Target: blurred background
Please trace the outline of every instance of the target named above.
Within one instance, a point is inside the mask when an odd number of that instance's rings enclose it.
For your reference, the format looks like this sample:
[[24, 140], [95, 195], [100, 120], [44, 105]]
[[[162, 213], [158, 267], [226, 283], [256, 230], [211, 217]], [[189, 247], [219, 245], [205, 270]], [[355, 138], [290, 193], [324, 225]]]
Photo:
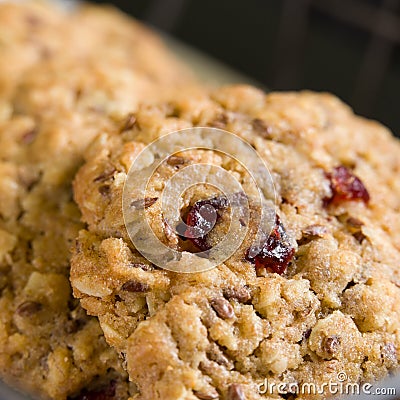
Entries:
[[135, 17], [208, 54], [252, 78], [271, 90], [296, 90], [305, 88], [321, 91], [329, 91], [337, 95], [352, 106], [357, 113], [379, 120], [388, 126], [400, 137], [400, 0], [103, 0], [96, 2], [112, 3]]

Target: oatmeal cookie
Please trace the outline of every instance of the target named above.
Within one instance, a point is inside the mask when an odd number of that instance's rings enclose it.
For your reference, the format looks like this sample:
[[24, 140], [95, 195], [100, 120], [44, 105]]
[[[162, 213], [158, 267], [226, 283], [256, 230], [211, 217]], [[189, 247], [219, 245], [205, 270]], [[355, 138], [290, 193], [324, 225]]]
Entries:
[[62, 50], [62, 46], [61, 42], [69, 36], [65, 29], [67, 25], [64, 16], [54, 8], [46, 7], [43, 3], [30, 1], [23, 4], [16, 2], [0, 2], [0, 50], [1, 54], [0, 63], [0, 96], [4, 97], [11, 94], [15, 86], [25, 71], [31, 66], [43, 59], [47, 58], [51, 53]]
[[[74, 180], [74, 195], [87, 226], [78, 236], [72, 260], [71, 280], [75, 295], [89, 314], [97, 316], [108, 343], [124, 355], [128, 373], [139, 389], [138, 399], [148, 400], [161, 399], [262, 399], [265, 384], [321, 385], [325, 382], [340, 382], [344, 374], [349, 382], [375, 381], [398, 369], [400, 356], [400, 275], [400, 181], [400, 144], [385, 127], [354, 115], [350, 108], [332, 95], [307, 92], [266, 94], [249, 86], [232, 86], [178, 98], [165, 104], [141, 107], [127, 117], [128, 127], [109, 133], [101, 133], [86, 152], [86, 162]], [[204, 272], [187, 274], [167, 270], [151, 263], [138, 252], [131, 240], [125, 225], [122, 204], [129, 169], [146, 146], [169, 132], [192, 127], [216, 127], [235, 134], [251, 145], [268, 166], [275, 188], [275, 225], [257, 248], [252, 245], [256, 229], [253, 217], [249, 221], [249, 231], [238, 250], [217, 267]], [[129, 208], [144, 208], [146, 220], [159, 240], [172, 248], [189, 251], [209, 250], [224, 233], [225, 213], [230, 210], [220, 192], [202, 183], [184, 192], [177, 206], [186, 224], [202, 232], [197, 238], [171, 229], [163, 214], [162, 197], [170, 179], [188, 165], [200, 163], [221, 168], [246, 186], [249, 181], [241, 166], [216, 150], [188, 149], [172, 156], [159, 165], [148, 182], [145, 198], [132, 198]], [[214, 209], [215, 219], [210, 231], [201, 231], [210, 219], [200, 208], [207, 204]], [[329, 394], [326, 389], [324, 394], [303, 395], [289, 394], [290, 398], [326, 398]], [[251, 205], [252, 194], [248, 195], [251, 213], [258, 211]], [[276, 391], [270, 397], [281, 398]]]
[[[92, 61], [112, 60], [114, 72], [114, 79], [123, 80], [134, 69], [137, 80], [141, 79], [162, 85], [176, 85], [187, 82], [191, 74], [167, 51], [158, 36], [141, 24], [111, 7], [98, 7], [87, 4], [76, 6], [71, 12], [63, 11], [49, 3], [37, 1], [11, 2], [0, 2], [0, 96], [4, 97], [11, 94], [22, 78], [26, 78], [28, 69], [43, 61], [55, 61], [60, 65], [63, 61], [74, 62], [76, 67], [87, 59], [89, 54]], [[37, 77], [32, 77], [31, 82], [35, 80], [35, 85], [50, 84], [55, 76], [42, 76], [42, 81], [37, 81]], [[74, 79], [64, 72], [64, 77]], [[119, 67], [123, 68], [117, 73]]]
[[68, 14], [48, 5], [25, 2], [17, 4], [0, 4], [0, 169], [2, 176], [0, 184], [0, 377], [10, 384], [41, 398], [52, 399], [127, 399], [136, 392], [135, 386], [129, 383], [117, 352], [107, 345], [97, 319], [90, 317], [73, 297], [69, 281], [70, 249], [81, 227], [80, 213], [72, 198], [72, 179], [83, 160], [82, 153], [98, 131], [114, 131], [124, 122], [118, 114], [135, 109], [138, 99], [145, 101], [188, 81], [190, 74], [167, 51], [156, 36], [138, 23], [111, 9], [85, 6]]

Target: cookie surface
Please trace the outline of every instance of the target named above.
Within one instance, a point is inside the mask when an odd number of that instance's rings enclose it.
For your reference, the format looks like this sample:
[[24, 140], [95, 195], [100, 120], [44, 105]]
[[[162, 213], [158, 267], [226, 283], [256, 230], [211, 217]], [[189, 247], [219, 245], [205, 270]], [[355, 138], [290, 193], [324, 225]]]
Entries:
[[62, 49], [61, 42], [68, 37], [68, 32], [64, 29], [67, 25], [61, 13], [54, 9], [38, 2], [27, 2], [22, 5], [15, 2], [2, 2], [0, 6], [0, 47], [2, 56], [0, 60], [0, 95], [3, 97], [10, 94], [20, 79], [23, 74], [28, 68], [41, 60], [46, 58], [50, 53], [58, 52]]
[[[339, 382], [344, 373], [349, 382], [375, 381], [398, 368], [400, 355], [399, 317], [400, 283], [399, 271], [400, 251], [400, 185], [398, 180], [400, 146], [387, 129], [376, 123], [355, 116], [349, 108], [332, 95], [311, 93], [274, 93], [267, 95], [251, 87], [238, 86], [222, 88], [210, 93], [196, 94], [155, 106], [144, 106], [129, 117], [129, 128], [99, 135], [86, 154], [86, 163], [75, 177], [74, 194], [88, 228], [79, 233], [72, 260], [71, 279], [75, 295], [90, 314], [98, 317], [107, 341], [126, 357], [128, 373], [139, 389], [138, 399], [262, 399], [261, 383], [312, 384], [321, 385], [325, 382]], [[250, 233], [232, 256], [216, 268], [204, 272], [188, 274], [169, 271], [153, 264], [141, 255], [133, 245], [125, 225], [122, 202], [129, 169], [145, 147], [166, 133], [196, 126], [215, 127], [234, 133], [255, 148], [268, 167], [275, 187], [276, 225], [255, 255], [251, 256], [253, 219], [249, 221]], [[184, 192], [176, 206], [187, 224], [199, 228], [209, 214], [200, 214], [200, 204], [213, 204], [217, 217], [213, 229], [196, 241], [191, 236], [176, 234], [165, 219], [162, 200], [170, 180], [188, 165], [205, 164], [222, 169], [247, 187], [248, 179], [239, 165], [216, 150], [191, 149], [182, 137], [188, 149], [166, 159], [152, 174], [144, 199], [132, 197], [131, 208], [143, 207], [148, 224], [160, 242], [174, 249], [190, 251], [209, 249], [224, 232], [226, 207], [218, 190], [203, 183]]]
[[72, 178], [82, 162], [82, 153], [98, 131], [113, 131], [125, 121], [119, 115], [135, 108], [138, 101], [160, 96], [162, 91], [190, 80], [189, 74], [169, 53], [156, 36], [145, 28], [114, 10], [85, 6], [69, 14], [48, 6], [26, 2], [19, 4], [0, 4], [0, 167], [2, 175], [0, 191], [0, 377], [7, 382], [41, 398], [62, 399], [82, 398], [127, 399], [136, 392], [135, 386], [130, 384], [118, 354], [107, 345], [97, 319], [88, 316], [73, 297], [69, 281], [70, 249], [82, 226], [79, 211], [72, 198]]

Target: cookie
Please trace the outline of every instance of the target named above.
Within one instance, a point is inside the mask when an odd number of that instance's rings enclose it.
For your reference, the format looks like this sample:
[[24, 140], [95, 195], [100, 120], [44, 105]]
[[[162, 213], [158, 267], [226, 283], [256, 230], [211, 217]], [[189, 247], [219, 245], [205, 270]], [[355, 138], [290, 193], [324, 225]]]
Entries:
[[2, 2], [0, 5], [0, 47], [2, 56], [0, 62], [0, 95], [3, 97], [10, 94], [24, 72], [30, 67], [42, 59], [44, 59], [51, 53], [62, 50], [61, 41], [69, 36], [65, 30], [66, 22], [61, 13], [55, 9], [44, 5], [38, 2], [26, 2], [22, 5], [16, 2]]
[[[249, 86], [230, 86], [207, 92], [185, 95], [165, 103], [141, 107], [127, 117], [129, 128], [99, 134], [86, 153], [86, 162], [74, 180], [74, 195], [87, 227], [79, 233], [72, 260], [71, 279], [74, 293], [88, 313], [98, 317], [107, 342], [124, 355], [129, 376], [139, 387], [138, 399], [262, 399], [266, 393], [275, 398], [304, 398], [298, 390], [312, 384], [321, 391], [306, 398], [325, 398], [336, 393], [328, 393], [327, 383], [376, 381], [398, 368], [400, 356], [399, 318], [400, 284], [399, 274], [400, 248], [400, 185], [398, 180], [400, 144], [384, 126], [354, 115], [350, 108], [332, 95], [307, 92], [266, 94]], [[227, 216], [235, 210], [235, 197], [247, 200], [249, 215], [239, 225], [248, 228], [239, 246], [222, 262], [214, 268], [207, 266], [228, 228]], [[263, 189], [261, 208], [255, 200], [258, 192], [252, 189], [251, 178], [234, 150], [228, 155], [224, 148], [238, 138], [248, 144], [249, 153], [242, 158], [249, 167], [257, 156], [268, 168], [272, 184]], [[164, 261], [153, 262], [151, 235], [140, 237], [148, 226], [161, 245], [154, 249], [154, 253], [166, 248], [180, 252], [184, 272], [206, 265], [200, 272], [183, 273], [173, 269], [166, 249]], [[229, 198], [213, 183], [218, 175], [221, 188], [232, 176], [244, 188]], [[258, 220], [264, 204], [274, 211], [272, 226], [268, 232]], [[172, 137], [167, 133], [181, 130], [181, 144], [166, 157]], [[182, 221], [170, 225], [170, 207], [175, 208]], [[290, 388], [292, 393], [277, 392], [278, 383]], [[190, 129], [198, 127], [218, 128], [207, 137], [204, 129]], [[214, 143], [223, 129], [224, 140]], [[147, 184], [145, 192], [138, 189], [143, 181]], [[152, 150], [155, 143], [163, 143], [156, 151]]]
[[[77, 6], [70, 12], [64, 11], [50, 4], [33, 1], [27, 1], [22, 4], [17, 2], [1, 2], [0, 7], [0, 46], [2, 56], [0, 62], [0, 97], [10, 95], [30, 67], [47, 60], [59, 60], [74, 61], [77, 66], [86, 60], [90, 53], [93, 61], [95, 52], [98, 54], [97, 61], [113, 60], [114, 78], [122, 80], [129, 75], [128, 69], [134, 69], [136, 76], [142, 79], [172, 86], [187, 81], [190, 75], [168, 52], [157, 35], [147, 28], [111, 7], [97, 7], [85, 4]], [[121, 74], [115, 69], [122, 67]], [[54, 77], [48, 77], [48, 82]]]
[[[127, 399], [136, 392], [135, 385], [129, 383], [118, 354], [107, 345], [97, 320], [87, 314], [73, 297], [69, 281], [70, 249], [81, 227], [80, 213], [72, 198], [72, 178], [83, 161], [82, 152], [99, 131], [113, 131], [126, 121], [119, 115], [127, 109], [134, 110], [139, 99], [144, 101], [189, 81], [190, 74], [168, 52], [157, 37], [139, 24], [114, 10], [87, 6], [68, 14], [48, 5], [37, 5], [29, 2], [16, 5], [0, 4], [1, 38], [6, 43], [0, 47], [0, 169], [2, 174], [0, 192], [0, 377], [8, 383], [41, 398], [52, 399], [114, 398]], [[10, 75], [8, 68], [17, 65]]]

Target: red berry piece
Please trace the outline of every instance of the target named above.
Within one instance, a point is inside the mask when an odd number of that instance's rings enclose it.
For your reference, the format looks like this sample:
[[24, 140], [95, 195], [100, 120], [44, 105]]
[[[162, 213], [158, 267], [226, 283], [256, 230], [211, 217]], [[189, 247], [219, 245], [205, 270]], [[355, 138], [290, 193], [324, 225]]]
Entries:
[[260, 245], [256, 247], [251, 247], [246, 254], [246, 259], [251, 262], [254, 263], [257, 271], [262, 271], [263, 269], [280, 274], [280, 275], [284, 273], [293, 257], [295, 251], [288, 239], [285, 229], [278, 216], [276, 216], [275, 226], [269, 236], [266, 236]]
[[223, 196], [219, 196], [209, 199], [197, 201], [190, 210], [187, 216], [186, 223], [188, 227], [185, 232], [184, 236], [190, 240], [200, 251], [208, 251], [212, 246], [207, 241], [207, 235], [213, 228], [220, 217], [223, 210], [227, 209], [229, 205], [228, 199]]
[[325, 174], [329, 180], [332, 193], [332, 196], [324, 199], [324, 205], [334, 204], [338, 204], [345, 201], [362, 201], [366, 204], [370, 201], [370, 196], [366, 188], [360, 179], [356, 176], [347, 168], [343, 166], [338, 166], [330, 173]]

